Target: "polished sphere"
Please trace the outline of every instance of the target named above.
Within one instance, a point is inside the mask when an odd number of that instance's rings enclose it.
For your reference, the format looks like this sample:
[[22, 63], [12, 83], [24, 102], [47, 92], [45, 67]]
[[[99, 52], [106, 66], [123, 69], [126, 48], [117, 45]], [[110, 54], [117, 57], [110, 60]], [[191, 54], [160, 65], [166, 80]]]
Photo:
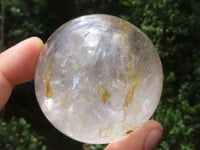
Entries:
[[123, 19], [108, 15], [89, 15], [74, 19], [64, 24], [53, 33], [47, 41], [38, 61], [35, 77], [35, 85], [36, 95], [40, 106], [43, 112], [50, 122], [59, 130], [66, 135], [76, 140], [87, 143], [108, 143], [112, 141], [118, 140], [126, 136], [135, 130], [143, 123], [150, 118], [158, 105], [162, 90], [163, 76], [161, 63], [158, 55], [152, 43], [145, 34], [136, 27]]

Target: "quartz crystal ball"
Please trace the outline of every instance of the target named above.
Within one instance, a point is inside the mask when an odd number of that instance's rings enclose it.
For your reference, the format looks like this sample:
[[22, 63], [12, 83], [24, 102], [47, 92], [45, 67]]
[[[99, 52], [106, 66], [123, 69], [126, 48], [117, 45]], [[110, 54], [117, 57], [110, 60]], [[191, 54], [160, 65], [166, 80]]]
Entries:
[[158, 105], [162, 90], [163, 76], [161, 62], [157, 53], [152, 43], [145, 34], [132, 24], [120, 18], [108, 15], [89, 15], [74, 19], [64, 24], [53, 33], [47, 41], [38, 61], [35, 77], [35, 85], [36, 95], [40, 106], [43, 112], [50, 122], [59, 130], [66, 135], [76, 140], [87, 143], [96, 143], [94, 144], [108, 143], [125, 137], [136, 129], [143, 123], [150, 118]]

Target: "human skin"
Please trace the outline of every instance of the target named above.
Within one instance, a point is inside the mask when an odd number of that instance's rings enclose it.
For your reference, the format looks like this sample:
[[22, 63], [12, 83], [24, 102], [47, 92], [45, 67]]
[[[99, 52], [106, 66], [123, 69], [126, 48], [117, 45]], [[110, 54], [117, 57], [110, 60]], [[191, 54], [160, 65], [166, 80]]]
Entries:
[[[44, 44], [39, 38], [35, 37], [30, 38], [25, 40], [12, 47], [0, 54], [0, 111], [7, 102], [14, 86], [28, 81], [33, 79], [36, 66], [39, 55], [43, 48]], [[108, 145], [104, 150], [151, 150], [158, 142], [162, 135], [163, 129], [161, 124], [156, 121], [152, 120], [147, 120], [142, 126], [132, 133], [127, 137], [119, 141], [113, 142]]]

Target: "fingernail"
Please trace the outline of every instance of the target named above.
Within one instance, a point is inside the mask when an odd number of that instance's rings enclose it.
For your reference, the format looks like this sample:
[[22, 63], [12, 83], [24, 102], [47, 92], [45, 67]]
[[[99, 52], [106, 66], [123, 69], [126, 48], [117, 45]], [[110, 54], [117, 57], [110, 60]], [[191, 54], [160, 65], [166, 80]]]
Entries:
[[146, 150], [152, 150], [159, 140], [162, 135], [162, 131], [158, 129], [154, 129], [150, 130], [150, 131], [145, 140], [145, 147], [144, 145], [145, 149]]

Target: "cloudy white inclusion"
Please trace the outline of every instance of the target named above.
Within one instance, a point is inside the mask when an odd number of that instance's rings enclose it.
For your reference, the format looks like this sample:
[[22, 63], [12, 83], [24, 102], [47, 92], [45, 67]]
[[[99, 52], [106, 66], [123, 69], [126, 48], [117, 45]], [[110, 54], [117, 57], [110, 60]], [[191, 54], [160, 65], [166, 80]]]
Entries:
[[73, 85], [72, 90], [74, 90], [79, 81], [80, 77], [81, 76], [77, 76], [73, 78]]
[[100, 34], [98, 30], [93, 28], [91, 30], [90, 28], [87, 34], [87, 39], [86, 37], [87, 41], [87, 46], [92, 47], [96, 46], [97, 44], [98, 46], [99, 40], [99, 36], [98, 35]]
[[47, 110], [52, 110], [53, 104], [53, 99], [51, 98], [47, 98], [49, 99], [45, 99], [44, 102], [45, 103], [44, 106]]

